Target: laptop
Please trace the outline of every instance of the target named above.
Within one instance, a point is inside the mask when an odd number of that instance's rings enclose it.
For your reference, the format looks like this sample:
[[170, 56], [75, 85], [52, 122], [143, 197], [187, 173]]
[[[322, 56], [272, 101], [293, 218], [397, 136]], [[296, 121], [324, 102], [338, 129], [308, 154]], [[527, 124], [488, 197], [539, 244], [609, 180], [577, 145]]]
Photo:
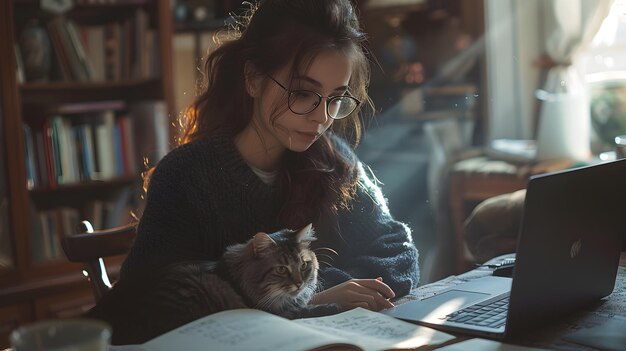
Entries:
[[626, 159], [531, 177], [528, 184], [517, 247], [515, 267], [512, 278], [489, 276], [466, 282], [426, 299], [408, 302], [383, 311], [387, 315], [442, 330], [498, 339], [509, 338], [598, 300], [610, 294], [614, 287], [626, 224]]

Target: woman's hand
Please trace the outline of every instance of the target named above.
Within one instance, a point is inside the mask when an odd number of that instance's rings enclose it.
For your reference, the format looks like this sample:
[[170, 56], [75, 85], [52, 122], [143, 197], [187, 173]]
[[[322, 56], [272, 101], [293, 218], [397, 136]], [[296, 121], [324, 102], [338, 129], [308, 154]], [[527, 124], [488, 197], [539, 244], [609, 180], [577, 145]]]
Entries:
[[352, 279], [343, 283], [318, 293], [314, 295], [311, 301], [312, 304], [320, 304], [337, 303], [343, 311], [359, 307], [365, 308], [373, 311], [377, 311], [395, 306], [387, 299], [395, 297], [395, 294], [389, 286], [382, 282], [382, 278], [374, 279]]

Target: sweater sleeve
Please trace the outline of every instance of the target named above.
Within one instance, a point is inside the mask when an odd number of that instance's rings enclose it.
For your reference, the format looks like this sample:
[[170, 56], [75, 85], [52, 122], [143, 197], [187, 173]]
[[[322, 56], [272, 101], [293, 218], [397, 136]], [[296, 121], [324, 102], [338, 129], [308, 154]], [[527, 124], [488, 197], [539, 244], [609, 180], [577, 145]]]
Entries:
[[122, 279], [128, 276], [139, 274], [144, 275], [160, 267], [177, 261], [199, 257], [200, 253], [198, 244], [201, 239], [198, 233], [199, 225], [187, 195], [188, 182], [185, 171], [185, 159], [189, 157], [182, 150], [177, 149], [164, 157], [157, 165], [151, 177], [146, 197], [146, 205], [137, 228], [137, 236], [133, 245], [123, 264], [120, 274]]
[[350, 209], [339, 213], [335, 227], [343, 243], [337, 257], [331, 261], [331, 266], [320, 269], [320, 278], [323, 288], [328, 288], [353, 278], [371, 278], [382, 277], [384, 282], [392, 288], [398, 297], [406, 295], [409, 291], [417, 286], [419, 279], [418, 252], [413, 243], [410, 229], [404, 224], [393, 219], [389, 212], [386, 201], [381, 190], [367, 174], [362, 164], [358, 162], [359, 182], [357, 192]]

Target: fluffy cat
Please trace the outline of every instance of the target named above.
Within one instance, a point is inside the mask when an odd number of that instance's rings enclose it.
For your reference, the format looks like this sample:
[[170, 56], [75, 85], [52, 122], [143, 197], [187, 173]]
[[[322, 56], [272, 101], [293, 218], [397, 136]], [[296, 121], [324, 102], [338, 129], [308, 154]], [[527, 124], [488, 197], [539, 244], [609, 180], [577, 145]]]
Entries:
[[85, 316], [104, 320], [112, 326], [113, 331], [112, 344], [129, 344], [142, 343], [172, 329], [206, 315], [229, 309], [242, 308], [256, 308], [289, 318], [307, 317], [331, 314], [339, 311], [338, 305], [308, 305], [316, 289], [319, 264], [314, 253], [308, 246], [315, 239], [313, 229], [309, 225], [298, 231], [285, 229], [271, 234], [258, 233], [246, 243], [229, 246], [218, 262], [198, 261], [176, 263], [152, 275], [155, 279], [122, 281], [114, 286], [93, 309], [87, 312]]

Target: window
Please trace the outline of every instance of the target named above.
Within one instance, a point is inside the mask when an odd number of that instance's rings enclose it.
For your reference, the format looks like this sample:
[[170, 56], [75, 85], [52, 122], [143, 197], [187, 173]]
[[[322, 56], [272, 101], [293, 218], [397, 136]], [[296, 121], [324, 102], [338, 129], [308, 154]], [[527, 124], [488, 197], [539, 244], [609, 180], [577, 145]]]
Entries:
[[589, 91], [591, 110], [592, 136], [592, 149], [596, 154], [604, 151], [613, 150], [614, 138], [619, 135], [626, 134], [626, 0], [616, 0], [613, 4], [610, 11], [593, 40], [590, 46], [582, 56], [579, 68], [583, 74]]

